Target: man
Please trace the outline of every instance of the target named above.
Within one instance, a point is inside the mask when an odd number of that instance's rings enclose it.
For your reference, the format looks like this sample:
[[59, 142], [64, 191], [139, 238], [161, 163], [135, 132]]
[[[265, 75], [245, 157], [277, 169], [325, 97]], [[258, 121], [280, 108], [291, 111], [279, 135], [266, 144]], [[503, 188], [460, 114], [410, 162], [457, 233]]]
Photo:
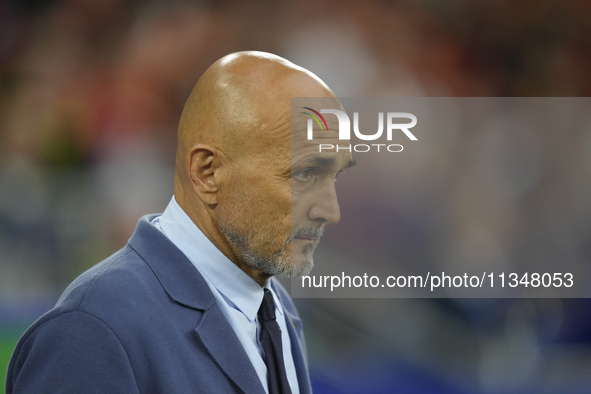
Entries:
[[292, 138], [290, 97], [335, 97], [329, 88], [312, 73], [274, 55], [257, 52], [243, 52], [225, 56], [209, 68], [198, 81], [187, 102], [180, 120], [175, 176], [175, 195], [163, 214], [143, 217], [126, 247], [80, 276], [70, 285], [53, 309], [38, 320], [22, 337], [10, 362], [6, 385], [8, 393], [311, 393], [301, 322], [289, 296], [272, 275], [296, 276], [308, 273], [312, 267], [312, 253], [326, 224], [338, 222], [340, 214], [334, 186], [336, 175], [354, 162], [349, 152], [317, 152], [317, 143], [338, 143], [336, 129], [314, 132], [315, 146], [301, 132]]

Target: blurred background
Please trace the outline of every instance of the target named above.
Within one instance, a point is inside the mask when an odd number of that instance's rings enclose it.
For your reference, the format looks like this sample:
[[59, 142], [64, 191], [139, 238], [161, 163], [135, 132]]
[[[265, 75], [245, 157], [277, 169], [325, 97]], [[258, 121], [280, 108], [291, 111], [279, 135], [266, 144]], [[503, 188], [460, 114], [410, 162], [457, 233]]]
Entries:
[[[172, 193], [176, 127], [185, 100], [199, 75], [220, 56], [239, 50], [271, 51], [313, 71], [330, 85], [337, 96], [516, 96], [589, 96], [591, 92], [591, 3], [586, 0], [446, 0], [290, 1], [0, 0], [0, 378], [4, 373], [16, 340], [35, 319], [51, 308], [69, 281], [125, 244], [142, 214], [163, 211]], [[591, 303], [586, 299], [486, 299], [309, 299], [297, 301], [306, 327], [314, 390], [318, 393], [591, 393]], [[467, 260], [483, 255], [501, 259], [534, 258], [548, 254], [591, 261], [591, 208], [588, 178], [591, 174], [591, 126], [520, 136], [515, 149], [503, 132], [464, 137], [458, 167], [432, 165], [394, 179], [401, 194], [386, 214], [394, 251], [409, 261], [454, 253]], [[356, 203], [342, 194], [343, 221], [326, 233], [327, 245], [336, 245], [346, 225], [346, 205]], [[453, 156], [457, 145], [442, 143], [436, 158]], [[491, 198], [490, 210], [468, 203]], [[452, 232], [441, 239], [441, 221]], [[468, 187], [473, 181], [489, 187]]]

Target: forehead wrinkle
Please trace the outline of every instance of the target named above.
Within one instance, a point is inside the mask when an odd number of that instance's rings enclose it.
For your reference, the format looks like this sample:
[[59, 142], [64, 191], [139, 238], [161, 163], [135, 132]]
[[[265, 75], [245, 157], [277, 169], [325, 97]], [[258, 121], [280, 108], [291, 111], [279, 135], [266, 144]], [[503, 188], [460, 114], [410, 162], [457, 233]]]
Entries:
[[256, 128], [259, 138], [257, 153], [265, 156], [280, 166], [288, 165], [289, 161], [291, 143], [289, 121], [289, 112], [283, 112], [277, 116], [261, 116]]
[[249, 131], [243, 134], [248, 141], [242, 142], [242, 150], [247, 146], [251, 147], [250, 153], [265, 159], [273, 163], [277, 166], [284, 166], [289, 165], [291, 143], [290, 112], [262, 102], [258, 102], [253, 108], [252, 113], [254, 120], [249, 127]]
[[268, 134], [270, 137], [274, 137], [279, 136], [283, 137], [281, 134], [289, 135], [289, 118], [290, 116], [288, 112], [284, 111], [280, 115], [275, 117], [267, 116], [261, 116], [262, 120], [259, 125], [259, 129], [263, 132]]

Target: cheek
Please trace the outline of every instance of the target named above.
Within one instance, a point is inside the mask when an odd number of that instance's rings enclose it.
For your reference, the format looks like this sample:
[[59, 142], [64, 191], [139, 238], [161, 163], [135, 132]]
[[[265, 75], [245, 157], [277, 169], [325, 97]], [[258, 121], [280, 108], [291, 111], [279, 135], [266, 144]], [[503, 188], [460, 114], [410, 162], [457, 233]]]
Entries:
[[253, 180], [250, 184], [244, 186], [243, 194], [244, 198], [243, 208], [248, 211], [249, 218], [263, 228], [267, 228], [271, 231], [276, 231], [278, 236], [283, 237], [284, 230], [290, 231], [291, 223], [291, 202], [290, 189], [266, 182], [257, 182]]
[[291, 189], [289, 180], [277, 179], [268, 171], [262, 171], [259, 167], [258, 174], [245, 168], [235, 168], [232, 173], [232, 181], [225, 190], [229, 208], [238, 210], [242, 221], [246, 225], [252, 226], [261, 232], [266, 233], [268, 237], [276, 237], [284, 242], [286, 236], [291, 230]]
[[290, 211], [291, 226], [292, 230], [298, 228], [302, 222], [306, 220], [307, 213], [306, 204], [306, 198], [305, 194], [293, 194], [291, 200], [291, 213]]
[[284, 231], [291, 232], [292, 213], [292, 209], [291, 198], [289, 190], [288, 189], [287, 192], [283, 192], [280, 201], [278, 208], [279, 223], [281, 223], [281, 227]]
[[292, 209], [290, 192], [289, 188], [282, 188], [276, 187], [263, 196], [265, 200], [264, 208], [265, 212], [261, 212], [259, 218], [262, 222], [262, 225], [266, 227], [271, 231], [275, 232], [275, 236], [278, 242], [284, 243], [291, 231], [291, 215]]

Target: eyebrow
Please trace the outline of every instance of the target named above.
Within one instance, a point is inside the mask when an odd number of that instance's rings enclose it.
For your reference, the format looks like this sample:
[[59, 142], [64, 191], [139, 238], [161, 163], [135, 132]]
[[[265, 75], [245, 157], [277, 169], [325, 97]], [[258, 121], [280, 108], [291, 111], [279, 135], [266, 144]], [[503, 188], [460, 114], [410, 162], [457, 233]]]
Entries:
[[[336, 164], [336, 158], [332, 157], [313, 156], [315, 157], [308, 158], [311, 163], [311, 164], [323, 167], [330, 167]], [[347, 163], [343, 168], [343, 169], [348, 168], [355, 166], [358, 162], [358, 158], [352, 157]]]
[[354, 166], [358, 163], [358, 159], [356, 157], [352, 157], [347, 163], [347, 165], [342, 169], [349, 168]]

